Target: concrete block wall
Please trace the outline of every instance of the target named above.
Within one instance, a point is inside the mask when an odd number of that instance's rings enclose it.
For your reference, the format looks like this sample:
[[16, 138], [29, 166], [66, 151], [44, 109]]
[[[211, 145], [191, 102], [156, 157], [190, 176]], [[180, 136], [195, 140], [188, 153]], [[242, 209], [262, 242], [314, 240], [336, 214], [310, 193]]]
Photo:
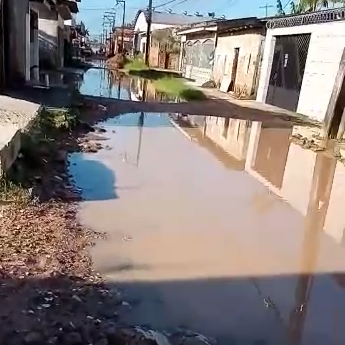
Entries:
[[323, 122], [328, 105], [343, 50], [345, 46], [345, 21], [334, 22], [308, 25], [285, 28], [272, 29], [267, 31], [264, 54], [257, 98], [261, 103], [266, 101], [268, 85], [270, 76], [276, 36], [285, 35], [302, 34], [311, 33], [310, 44], [298, 103], [297, 112], [318, 120]]
[[230, 77], [231, 75], [234, 56], [234, 49], [239, 47], [239, 56], [235, 87], [246, 88], [250, 95], [255, 79], [257, 65], [260, 61], [260, 47], [264, 38], [260, 33], [252, 33], [250, 34], [236, 35], [219, 37], [215, 53], [215, 62], [213, 70], [213, 77], [216, 83], [221, 83], [224, 76]]

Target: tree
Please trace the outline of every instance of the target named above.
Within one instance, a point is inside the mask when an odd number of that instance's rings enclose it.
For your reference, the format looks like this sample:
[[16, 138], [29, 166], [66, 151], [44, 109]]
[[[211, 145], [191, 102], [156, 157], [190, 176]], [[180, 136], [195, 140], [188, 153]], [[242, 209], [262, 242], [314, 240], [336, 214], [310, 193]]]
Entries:
[[297, 1], [292, 1], [291, 4], [291, 13], [294, 14], [298, 14], [317, 11], [326, 8], [328, 8], [331, 3], [334, 5], [337, 4], [344, 4], [345, 0], [301, 0]]
[[285, 12], [284, 12], [281, 0], [277, 0], [277, 15], [280, 16], [284, 16], [285, 14]]

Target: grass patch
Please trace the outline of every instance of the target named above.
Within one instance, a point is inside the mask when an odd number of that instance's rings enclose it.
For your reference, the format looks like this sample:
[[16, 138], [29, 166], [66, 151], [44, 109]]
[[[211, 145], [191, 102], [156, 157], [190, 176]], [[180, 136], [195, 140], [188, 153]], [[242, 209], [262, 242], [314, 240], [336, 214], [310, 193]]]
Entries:
[[195, 89], [185, 84], [184, 80], [181, 78], [168, 77], [164, 77], [153, 81], [153, 84], [157, 91], [167, 94], [169, 96], [179, 98], [179, 99], [188, 101], [191, 100], [202, 100], [206, 99], [205, 94], [200, 90]]
[[151, 69], [145, 65], [145, 64], [142, 60], [137, 58], [137, 59], [130, 60], [125, 64], [124, 69], [129, 75], [153, 81], [153, 85], [158, 92], [163, 93], [170, 98], [177, 98], [181, 100], [191, 101], [192, 100], [204, 100], [207, 98], [203, 92], [192, 87], [187, 85], [184, 80], [180, 75], [175, 72], [171, 71], [162, 71], [154, 69]]
[[128, 60], [125, 64], [123, 69], [129, 72], [134, 71], [148, 71], [149, 69], [141, 59], [135, 58], [137, 59]]

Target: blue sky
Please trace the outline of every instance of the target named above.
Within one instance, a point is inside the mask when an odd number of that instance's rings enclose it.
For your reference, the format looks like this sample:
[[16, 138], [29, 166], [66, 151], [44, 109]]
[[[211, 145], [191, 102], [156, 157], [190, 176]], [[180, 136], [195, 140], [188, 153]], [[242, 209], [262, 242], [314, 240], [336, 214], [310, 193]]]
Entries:
[[[207, 12], [215, 12], [219, 16], [224, 15], [228, 18], [244, 17], [249, 16], [265, 16], [265, 9], [259, 8], [267, 3], [273, 7], [268, 9], [268, 15], [275, 15], [276, 11], [276, 0], [251, 0], [247, 1], [241, 0], [187, 0], [180, 4], [181, 0], [176, 1], [164, 7], [159, 8], [160, 12], [171, 8], [173, 12], [180, 13], [187, 11], [192, 14], [197, 11], [203, 14], [207, 14]], [[78, 20], [82, 20], [92, 35], [100, 34], [102, 30], [103, 11], [109, 11], [112, 7], [117, 9], [117, 25], [119, 25], [122, 17], [122, 12], [121, 5], [115, 7], [116, 0], [82, 0], [79, 4], [80, 13], [78, 15]], [[127, 22], [132, 21], [139, 8], [147, 7], [148, 0], [126, 0], [127, 13], [126, 18]], [[153, 0], [154, 5], [158, 5], [167, 2], [167, 0]], [[283, 7], [287, 1], [282, 1]]]

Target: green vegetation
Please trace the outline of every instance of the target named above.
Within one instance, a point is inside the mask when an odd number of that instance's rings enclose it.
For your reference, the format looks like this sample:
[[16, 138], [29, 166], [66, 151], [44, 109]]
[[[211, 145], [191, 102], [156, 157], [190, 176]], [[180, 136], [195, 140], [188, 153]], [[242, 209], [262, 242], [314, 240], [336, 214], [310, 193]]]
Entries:
[[202, 100], [206, 99], [205, 94], [201, 91], [189, 86], [185, 84], [184, 79], [180, 78], [170, 77], [165, 76], [161, 78], [154, 80], [153, 84], [157, 91], [167, 94], [169, 96], [179, 98], [179, 99], [188, 101], [193, 100]]
[[133, 71], [146, 71], [150, 69], [145, 65], [145, 64], [143, 60], [138, 58], [134, 58], [136, 59], [129, 60], [126, 62], [123, 69], [126, 71], [130, 72]]
[[127, 62], [125, 65], [124, 69], [129, 75], [149, 80], [153, 82], [153, 85], [157, 91], [165, 94], [169, 97], [173, 98], [177, 98], [188, 101], [193, 100], [202, 100], [206, 99], [205, 94], [201, 91], [187, 85], [184, 80], [180, 75], [175, 72], [171, 72], [166, 70], [162, 71], [148, 68], [141, 59], [135, 59]]
[[[320, 10], [330, 7], [330, 5], [339, 4], [344, 4], [345, 2], [344, 0], [294, 0], [296, 1], [291, 1], [290, 6], [291, 14], [299, 14], [317, 11]], [[278, 6], [278, 10], [279, 12], [279, 8]], [[284, 15], [284, 13], [281, 14]]]
[[79, 114], [78, 110], [73, 108], [67, 109], [42, 108], [39, 113], [26, 132], [21, 134], [21, 148], [19, 156], [12, 166], [0, 179], [0, 203], [15, 203], [22, 204], [29, 203], [31, 199], [31, 194], [30, 189], [34, 181], [38, 178], [37, 172], [46, 164], [42, 156], [51, 157], [56, 156], [58, 150], [57, 145], [63, 136], [67, 136], [70, 131], [79, 124]]

